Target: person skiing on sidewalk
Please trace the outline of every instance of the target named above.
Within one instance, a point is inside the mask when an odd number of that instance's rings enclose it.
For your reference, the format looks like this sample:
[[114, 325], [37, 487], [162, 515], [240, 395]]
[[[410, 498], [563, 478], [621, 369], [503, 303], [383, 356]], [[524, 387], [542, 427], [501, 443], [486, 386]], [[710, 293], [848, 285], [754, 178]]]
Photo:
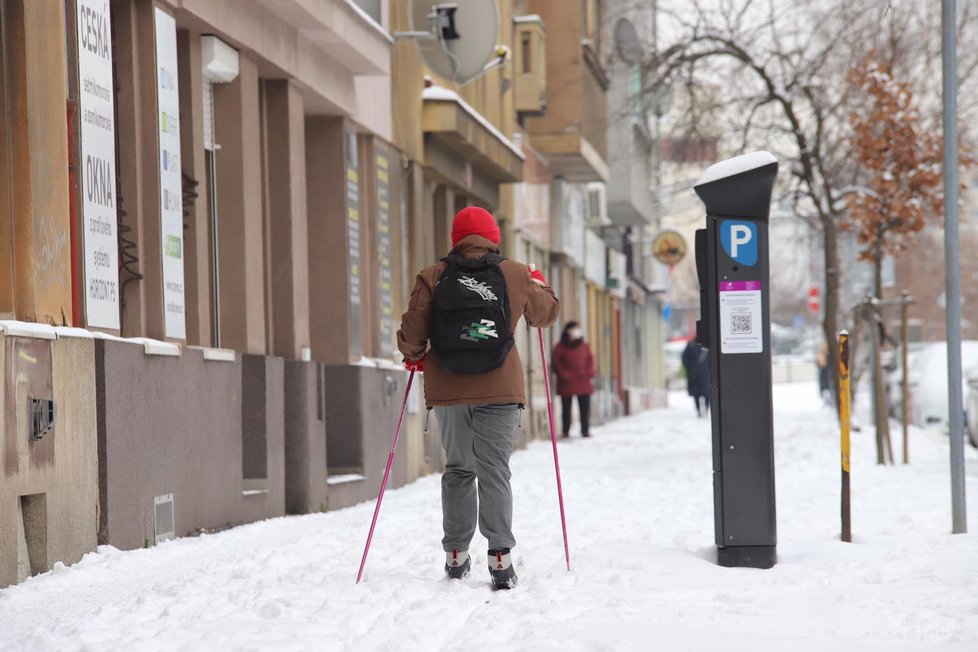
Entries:
[[557, 321], [559, 302], [542, 273], [499, 255], [500, 231], [492, 215], [479, 207], [466, 207], [455, 216], [452, 229], [452, 251], [439, 262], [420, 271], [396, 337], [408, 371], [424, 371], [426, 406], [436, 412], [448, 461], [442, 478], [443, 548], [446, 553], [445, 571], [451, 579], [462, 579], [472, 568], [468, 550], [477, 524], [488, 541], [489, 568], [494, 588], [511, 588], [517, 581], [510, 554], [516, 542], [512, 532], [512, 495], [509, 463], [520, 412], [525, 403], [524, 371], [512, 338], [521, 316], [536, 328], [546, 327]]

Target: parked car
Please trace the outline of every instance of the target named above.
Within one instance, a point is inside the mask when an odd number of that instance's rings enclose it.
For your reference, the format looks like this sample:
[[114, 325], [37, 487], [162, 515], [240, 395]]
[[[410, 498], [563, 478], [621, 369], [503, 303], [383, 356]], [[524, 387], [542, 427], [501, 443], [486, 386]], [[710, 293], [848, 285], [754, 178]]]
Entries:
[[[891, 418], [902, 421], [902, 413], [903, 395], [902, 384], [903, 380], [902, 353], [900, 349], [884, 352], [883, 362], [885, 389], [888, 400], [889, 412]], [[913, 377], [915, 366], [919, 365], [921, 354], [925, 347], [932, 343], [927, 342], [910, 344], [907, 356], [908, 380]]]
[[[923, 347], [908, 368], [910, 392], [911, 419], [914, 424], [922, 427], [937, 426], [948, 428], [948, 391], [947, 346], [945, 342], [934, 342]], [[969, 369], [978, 365], [978, 341], [968, 340], [962, 342], [962, 369]], [[968, 382], [962, 377], [963, 397], [968, 394]]]

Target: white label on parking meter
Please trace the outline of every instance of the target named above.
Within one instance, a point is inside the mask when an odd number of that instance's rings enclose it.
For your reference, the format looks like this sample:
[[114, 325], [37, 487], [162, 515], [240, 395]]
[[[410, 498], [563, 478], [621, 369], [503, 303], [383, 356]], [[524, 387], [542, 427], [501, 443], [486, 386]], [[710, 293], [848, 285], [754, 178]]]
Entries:
[[763, 351], [761, 287], [761, 281], [724, 281], [719, 284], [719, 292], [721, 348], [721, 354], [758, 353]]

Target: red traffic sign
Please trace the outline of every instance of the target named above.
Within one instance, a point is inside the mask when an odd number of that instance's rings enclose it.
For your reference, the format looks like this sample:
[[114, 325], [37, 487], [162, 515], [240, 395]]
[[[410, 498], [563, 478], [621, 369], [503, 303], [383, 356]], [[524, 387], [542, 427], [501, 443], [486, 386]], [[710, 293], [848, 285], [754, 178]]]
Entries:
[[807, 305], [810, 312], [816, 315], [820, 312], [820, 291], [817, 286], [813, 286], [808, 290]]

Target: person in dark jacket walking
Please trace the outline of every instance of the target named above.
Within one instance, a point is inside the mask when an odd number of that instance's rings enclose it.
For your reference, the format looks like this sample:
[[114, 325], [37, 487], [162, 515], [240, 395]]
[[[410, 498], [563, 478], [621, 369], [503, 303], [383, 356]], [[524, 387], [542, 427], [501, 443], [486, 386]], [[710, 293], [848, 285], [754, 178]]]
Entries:
[[[435, 411], [448, 461], [442, 478], [443, 548], [446, 553], [445, 571], [451, 579], [463, 579], [472, 567], [468, 551], [477, 523], [489, 546], [489, 568], [494, 588], [511, 588], [517, 580], [509, 553], [516, 543], [512, 530], [513, 502], [509, 466], [520, 410], [525, 405], [524, 372], [516, 346], [509, 348], [498, 366], [482, 373], [453, 373], [438, 359], [447, 360], [449, 355], [436, 347], [429, 357], [429, 345], [449, 336], [432, 319], [437, 285], [457, 280], [458, 286], [441, 286], [439, 292], [460, 291], [468, 295], [466, 305], [499, 300], [498, 287], [505, 287], [510, 339], [522, 316], [534, 327], [545, 327], [555, 323], [560, 305], [542, 273], [518, 262], [495, 257], [499, 252], [500, 232], [492, 215], [479, 207], [466, 207], [454, 217], [452, 232], [453, 249], [445, 259], [420, 271], [396, 337], [408, 370], [424, 372], [424, 388], [427, 407]], [[464, 327], [455, 344], [463, 350], [478, 346], [477, 341], [491, 342], [500, 335], [494, 321], [473, 319], [472, 327]], [[493, 288], [469, 274], [454, 275], [460, 264], [459, 255], [469, 263], [496, 260], [504, 282]]]
[[565, 325], [559, 342], [555, 347], [552, 354], [552, 365], [557, 377], [557, 394], [561, 397], [562, 413], [562, 433], [564, 438], [569, 437], [573, 398], [577, 396], [582, 437], [590, 437], [589, 424], [590, 398], [594, 391], [591, 379], [596, 375], [594, 358], [589, 346], [584, 340], [581, 328], [577, 321], [570, 321]]
[[701, 347], [693, 338], [685, 348], [682, 355], [682, 361], [686, 372], [688, 393], [694, 400], [697, 416], [705, 416], [709, 409], [709, 399], [711, 382], [710, 377], [710, 366], [709, 351]]

